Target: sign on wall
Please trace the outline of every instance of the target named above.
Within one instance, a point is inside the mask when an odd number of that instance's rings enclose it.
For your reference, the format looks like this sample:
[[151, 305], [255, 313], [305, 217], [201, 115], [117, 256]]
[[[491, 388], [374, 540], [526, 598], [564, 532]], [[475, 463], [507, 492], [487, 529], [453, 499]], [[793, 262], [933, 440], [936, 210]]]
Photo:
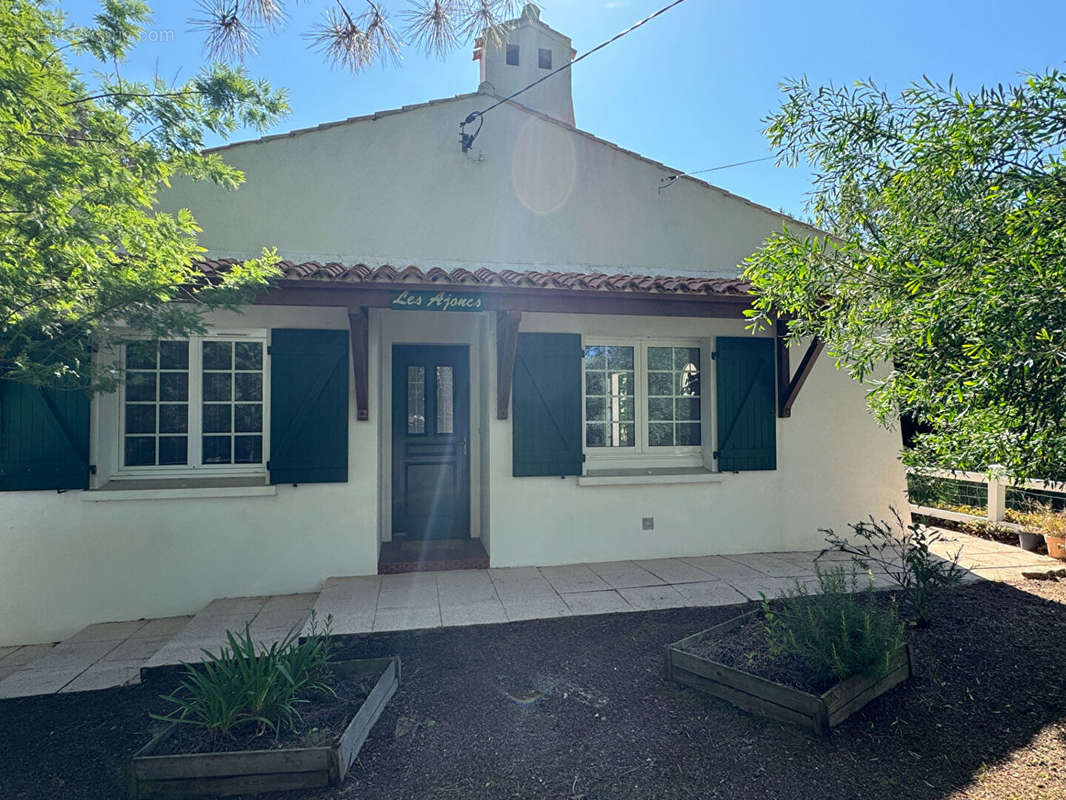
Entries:
[[393, 309], [456, 312], [477, 312], [483, 309], [482, 295], [475, 293], [462, 293], [430, 290], [416, 291], [404, 290], [392, 295], [389, 306]]

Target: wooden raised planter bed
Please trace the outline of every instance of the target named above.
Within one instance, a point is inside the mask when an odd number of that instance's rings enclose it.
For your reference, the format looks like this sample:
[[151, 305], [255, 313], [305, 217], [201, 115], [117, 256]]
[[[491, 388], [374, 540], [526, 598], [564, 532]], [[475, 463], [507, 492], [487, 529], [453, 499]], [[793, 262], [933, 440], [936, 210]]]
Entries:
[[178, 725], [172, 725], [135, 754], [131, 763], [130, 796], [135, 800], [146, 798], [181, 798], [231, 795], [332, 786], [340, 784], [385, 706], [396, 690], [400, 676], [399, 657], [336, 662], [330, 666], [338, 678], [357, 678], [378, 674], [378, 678], [369, 694], [335, 745], [326, 746], [210, 753], [154, 755]]
[[698, 642], [724, 636], [752, 619], [761, 611], [753, 611], [667, 646], [665, 671], [667, 679], [723, 699], [744, 710], [782, 721], [798, 724], [822, 737], [876, 698], [912, 676], [912, 652], [908, 643], [892, 654], [887, 672], [879, 678], [857, 676], [838, 683], [819, 696], [760, 677], [688, 652], [687, 648]]

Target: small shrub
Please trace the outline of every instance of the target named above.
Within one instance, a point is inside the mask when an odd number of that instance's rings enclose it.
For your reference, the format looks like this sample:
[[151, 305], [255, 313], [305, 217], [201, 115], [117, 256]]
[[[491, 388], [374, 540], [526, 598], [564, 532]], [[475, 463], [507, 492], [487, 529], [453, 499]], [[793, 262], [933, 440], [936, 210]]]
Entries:
[[807, 667], [818, 682], [826, 684], [858, 675], [877, 677], [887, 671], [890, 656], [903, 644], [903, 628], [894, 605], [878, 607], [874, 598], [872, 578], [864, 594], [858, 593], [858, 577], [854, 572], [849, 579], [842, 565], [825, 572], [818, 570], [819, 594], [811, 594], [807, 586], [797, 581], [795, 587], [778, 600], [774, 608], [764, 596], [762, 605], [771, 659], [780, 660], [795, 657]]
[[200, 665], [187, 665], [182, 684], [163, 699], [177, 707], [168, 715], [150, 715], [160, 721], [200, 726], [214, 735], [230, 735], [236, 728], [254, 725], [258, 736], [269, 729], [276, 737], [283, 729], [291, 729], [299, 718], [298, 705], [307, 702], [306, 695], [318, 691], [333, 693], [328, 683], [330, 655], [329, 630], [332, 622], [329, 617], [321, 627], [312, 613], [309, 635], [301, 643], [297, 627], [292, 628], [283, 640], [268, 647], [256, 644], [247, 625], [242, 635], [226, 632], [227, 642], [217, 654], [204, 650], [207, 660]]
[[855, 537], [850, 540], [840, 536], [830, 529], [821, 529], [829, 546], [820, 555], [830, 551], [837, 551], [850, 555], [854, 563], [866, 571], [875, 566], [885, 573], [902, 591], [904, 612], [908, 621], [917, 625], [927, 624], [930, 603], [937, 590], [959, 584], [965, 571], [957, 564], [961, 549], [948, 559], [941, 558], [931, 551], [931, 546], [942, 539], [942, 534], [917, 523], [906, 525], [896, 511], [892, 509], [896, 522], [894, 526], [886, 521], [877, 522], [871, 515], [869, 521], [849, 524]]
[[1052, 511], [1050, 507], [1043, 505], [1036, 505], [1028, 511], [1013, 510], [1009, 512], [1009, 519], [1021, 525], [1028, 531], [1055, 536], [1066, 536], [1066, 513]]

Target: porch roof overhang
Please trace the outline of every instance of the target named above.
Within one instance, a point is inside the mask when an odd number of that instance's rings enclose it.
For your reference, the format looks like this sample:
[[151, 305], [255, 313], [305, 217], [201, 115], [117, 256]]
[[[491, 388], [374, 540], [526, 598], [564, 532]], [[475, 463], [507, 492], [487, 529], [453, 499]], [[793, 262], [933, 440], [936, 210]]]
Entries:
[[[389, 265], [375, 267], [330, 263], [281, 261], [282, 279], [256, 299], [256, 303], [354, 308], [389, 308], [397, 293], [406, 290], [444, 290], [456, 294], [479, 294], [485, 311], [740, 318], [751, 303], [750, 284], [740, 279], [543, 271], [442, 269], [423, 270], [412, 265], [399, 270]], [[235, 259], [214, 259], [197, 262], [207, 277], [223, 272], [239, 262]]]
[[[517, 338], [523, 312], [537, 312], [719, 318], [741, 319], [752, 303], [751, 284], [741, 279], [544, 271], [440, 269], [423, 270], [413, 265], [399, 270], [387, 264], [374, 268], [359, 264], [280, 261], [282, 279], [255, 298], [257, 304], [342, 307], [348, 309], [358, 420], [369, 420], [369, 390], [368, 386], [369, 340], [368, 309], [389, 308], [400, 291], [444, 290], [454, 294], [478, 294], [483, 312], [495, 312], [497, 320], [497, 418], [507, 420]], [[790, 372], [784, 320], [779, 321], [776, 333], [778, 416], [791, 417], [792, 406], [823, 346], [817, 339], [812, 342], [794, 377]], [[196, 262], [207, 278], [223, 273], [240, 262], [236, 259], [223, 258]]]

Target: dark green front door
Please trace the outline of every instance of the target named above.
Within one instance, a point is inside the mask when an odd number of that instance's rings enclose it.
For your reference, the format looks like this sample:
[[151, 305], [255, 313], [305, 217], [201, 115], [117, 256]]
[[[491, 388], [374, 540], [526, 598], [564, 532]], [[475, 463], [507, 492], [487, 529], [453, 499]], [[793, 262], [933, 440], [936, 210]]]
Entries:
[[467, 346], [419, 345], [394, 345], [392, 360], [392, 534], [397, 539], [440, 539], [467, 538], [470, 534], [469, 420], [469, 379], [468, 350]]

